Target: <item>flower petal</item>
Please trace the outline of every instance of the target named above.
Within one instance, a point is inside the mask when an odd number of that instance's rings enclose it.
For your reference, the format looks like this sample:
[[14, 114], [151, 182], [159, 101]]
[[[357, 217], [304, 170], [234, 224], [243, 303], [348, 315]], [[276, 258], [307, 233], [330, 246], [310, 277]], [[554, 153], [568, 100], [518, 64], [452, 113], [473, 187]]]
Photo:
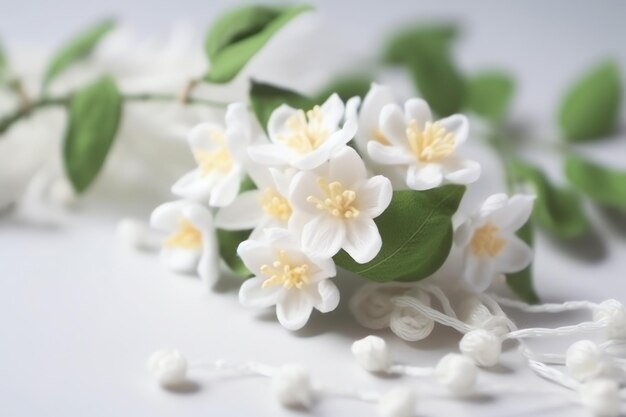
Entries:
[[220, 145], [212, 136], [213, 132], [224, 133], [224, 128], [218, 124], [207, 122], [196, 125], [192, 128], [188, 135], [188, 141], [192, 150], [200, 149], [208, 151], [215, 151]]
[[335, 310], [339, 303], [340, 297], [339, 291], [335, 283], [328, 279], [326, 279], [321, 281], [316, 285], [311, 286], [311, 289], [315, 292], [316, 298], [313, 304], [316, 309], [322, 313], [326, 313]]
[[233, 201], [239, 192], [242, 175], [241, 168], [235, 166], [219, 181], [216, 184], [211, 193], [209, 201], [209, 205], [213, 207], [223, 207], [228, 205], [233, 202]]
[[346, 233], [344, 222], [331, 218], [331, 215], [319, 215], [308, 222], [304, 227], [302, 231], [302, 248], [304, 252], [313, 257], [325, 258], [329, 258], [335, 255], [340, 249], [344, 241]]
[[335, 146], [339, 146], [338, 141], [340, 137], [336, 136], [334, 138], [330, 136], [323, 145], [312, 151], [304, 154], [296, 153], [290, 158], [289, 163], [291, 166], [299, 170], [304, 170], [309, 171], [318, 167], [328, 160]]
[[261, 204], [262, 191], [258, 190], [246, 191], [238, 195], [231, 204], [220, 209], [217, 213], [215, 219], [216, 227], [225, 230], [247, 230], [252, 229], [257, 226], [265, 214]]
[[202, 278], [205, 283], [210, 284], [217, 282], [220, 275], [220, 259], [216, 237], [214, 232], [212, 231], [209, 233], [204, 233], [202, 241], [202, 253], [198, 263], [197, 269], [198, 275]]
[[278, 320], [283, 326], [289, 330], [297, 330], [303, 327], [308, 320], [311, 314], [313, 306], [305, 292], [294, 288], [287, 291], [279, 302], [278, 300], [276, 312]]
[[187, 273], [196, 272], [201, 255], [201, 251], [197, 249], [186, 249], [175, 247], [163, 247], [160, 254], [161, 261], [170, 269], [174, 271]]
[[289, 196], [289, 192], [291, 181], [296, 172], [296, 170], [292, 168], [289, 168], [285, 170], [275, 169], [277, 168], [270, 168], [270, 172], [273, 183], [277, 192], [286, 198]]
[[342, 247], [356, 262], [362, 264], [371, 261], [378, 253], [382, 246], [382, 240], [380, 234], [376, 225], [371, 218], [356, 218], [346, 222], [346, 236], [344, 241]]
[[335, 131], [339, 125], [339, 123], [344, 116], [344, 111], [345, 109], [344, 104], [340, 97], [335, 93], [333, 93], [321, 106], [320, 105], [325, 127], [331, 132]]
[[208, 173], [207, 175], [203, 175], [200, 169], [198, 168], [186, 174], [177, 181], [174, 184], [171, 188], [172, 193], [178, 196], [200, 201], [208, 199], [215, 184], [218, 181], [219, 177], [215, 172]]
[[262, 275], [260, 270], [263, 265], [270, 264], [275, 260], [276, 251], [265, 242], [257, 240], [246, 240], [239, 244], [237, 251], [238, 254], [247, 268], [257, 276]]
[[247, 280], [241, 285], [238, 296], [240, 304], [246, 307], [263, 308], [275, 305], [279, 300], [284, 288], [282, 285], [275, 285], [265, 288], [261, 287], [266, 279], [261, 277], [254, 277]]
[[357, 200], [358, 208], [367, 216], [371, 218], [377, 218], [390, 204], [393, 192], [392, 185], [388, 178], [380, 175], [368, 179], [364, 185], [357, 191]]
[[464, 283], [468, 289], [475, 293], [482, 293], [489, 287], [495, 278], [496, 274], [495, 269], [495, 264], [493, 258], [487, 257], [476, 257], [466, 252], [463, 275]]
[[172, 231], [177, 229], [179, 220], [182, 215], [182, 208], [189, 203], [182, 200], [167, 202], [155, 208], [151, 214], [150, 221], [150, 225], [158, 230], [167, 231]]
[[363, 101], [360, 112], [359, 119], [359, 135], [364, 135], [369, 138], [374, 137], [376, 130], [379, 129], [379, 120], [381, 111], [385, 105], [394, 103], [394, 99], [393, 94], [390, 88], [386, 86], [373, 83], [370, 88]]
[[350, 147], [345, 147], [336, 153], [329, 162], [328, 167], [328, 176], [329, 182], [339, 181], [345, 188], [350, 188], [366, 179], [367, 175], [365, 165], [363, 161], [356, 151]]
[[406, 136], [406, 130], [407, 126], [405, 120], [404, 115], [400, 107], [395, 104], [388, 104], [383, 107], [380, 116], [380, 128], [384, 136], [394, 145], [404, 148], [408, 148], [408, 144]]
[[407, 123], [412, 120], [415, 120], [419, 129], [422, 131], [427, 121], [432, 121], [432, 113], [428, 104], [425, 100], [418, 98], [413, 98], [408, 100], [407, 100], [404, 107], [405, 115]]
[[458, 114], [456, 114], [440, 120], [441, 125], [449, 132], [454, 133], [455, 139], [455, 146], [457, 147], [465, 142], [467, 138], [469, 131], [469, 122], [466, 116]]
[[307, 200], [309, 196], [321, 196], [321, 190], [319, 187], [317, 180], [317, 175], [313, 172], [307, 171], [303, 171], [296, 174], [291, 182], [289, 196], [289, 201], [294, 208], [301, 210], [311, 215], [316, 215], [320, 213], [315, 204], [308, 202]]
[[407, 165], [411, 163], [416, 159], [404, 148], [395, 146], [387, 146], [375, 141], [370, 141], [367, 145], [367, 151], [372, 160], [381, 164], [390, 165]]
[[407, 172], [406, 179], [407, 186], [415, 190], [427, 190], [440, 186], [443, 180], [443, 175], [441, 166], [437, 164], [426, 164], [421, 166], [415, 165], [410, 166]]
[[512, 235], [507, 238], [506, 244], [500, 253], [496, 257], [495, 261], [497, 270], [503, 273], [511, 273], [520, 271], [527, 267], [530, 263], [532, 261], [533, 253], [532, 249], [523, 241], [515, 235]]
[[531, 195], [516, 194], [508, 199], [503, 206], [491, 212], [490, 217], [498, 226], [507, 231], [514, 232], [523, 226], [528, 220], [532, 212], [535, 196]]
[[260, 144], [258, 145], [250, 146], [248, 149], [248, 155], [254, 162], [265, 165], [275, 165], [273, 166], [287, 165], [295, 154], [281, 144]]
[[280, 134], [286, 129], [286, 123], [288, 119], [298, 112], [297, 110], [287, 105], [282, 104], [272, 112], [269, 119], [267, 128], [268, 132], [271, 142], [277, 144], [281, 144]]
[[453, 158], [443, 162], [442, 165], [444, 173], [444, 178], [451, 183], [467, 185], [476, 181], [480, 177], [481, 171], [481, 165], [475, 161], [467, 160], [460, 160]]

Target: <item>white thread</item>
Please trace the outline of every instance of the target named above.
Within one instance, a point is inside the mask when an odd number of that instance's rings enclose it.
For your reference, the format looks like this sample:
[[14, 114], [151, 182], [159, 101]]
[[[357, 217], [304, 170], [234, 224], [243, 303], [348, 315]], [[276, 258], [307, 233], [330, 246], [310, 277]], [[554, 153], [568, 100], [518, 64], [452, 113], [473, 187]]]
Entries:
[[561, 372], [553, 368], [552, 368], [541, 362], [536, 361], [532, 359], [528, 358], [528, 363], [530, 368], [535, 372], [544, 378], [556, 383], [566, 388], [571, 389], [578, 389], [579, 385], [578, 382], [571, 378], [566, 376]]
[[392, 301], [396, 306], [413, 308], [436, 322], [452, 328], [462, 333], [465, 333], [473, 329], [472, 327], [465, 323], [457, 319], [448, 316], [428, 306], [426, 306], [418, 300], [410, 296], [399, 296], [392, 298]]
[[391, 365], [391, 357], [384, 339], [371, 335], [356, 341], [351, 345], [351, 350], [355, 358], [361, 367], [370, 372], [381, 372], [388, 371]]
[[501, 305], [517, 309], [525, 312], [534, 313], [541, 313], [545, 312], [550, 313], [556, 313], [581, 309], [587, 309], [592, 310], [598, 306], [598, 304], [588, 301], [580, 300], [582, 301], [570, 301], [562, 303], [549, 303], [536, 305], [532, 305], [519, 301], [499, 296], [491, 293], [490, 296]]
[[153, 376], [162, 387], [174, 387], [181, 384], [186, 380], [187, 368], [187, 362], [184, 356], [178, 350], [172, 349], [160, 349], [152, 354], [148, 359], [146, 363], [146, 368]]
[[502, 347], [502, 342], [500, 338], [490, 331], [483, 329], [475, 329], [465, 334], [459, 344], [459, 348], [462, 353], [472, 359], [477, 364], [481, 366], [490, 367], [496, 365], [498, 362]]
[[457, 318], [456, 314], [452, 307], [448, 298], [439, 287], [426, 283], [418, 283], [417, 286], [428, 292], [432, 294], [437, 298], [443, 309], [444, 313], [453, 318]]
[[562, 336], [591, 332], [608, 327], [609, 322], [605, 320], [599, 320], [601, 321], [589, 322], [582, 322], [578, 324], [565, 326], [554, 328], [527, 328], [513, 331], [506, 335], [506, 338], [511, 339], [517, 339], [539, 337]]
[[[434, 327], [434, 321], [418, 310], [408, 307], [404, 307], [396, 305], [390, 317], [390, 321], [389, 326], [393, 333], [404, 340], [409, 341], [415, 341], [422, 340], [429, 336]], [[430, 306], [430, 297], [425, 291], [415, 290], [411, 291], [411, 297], [426, 306]]]
[[[385, 328], [389, 326], [390, 318], [394, 308], [391, 297], [397, 294], [397, 287], [383, 284], [383, 285], [368, 284], [363, 286], [357, 290], [350, 300], [349, 306], [356, 320], [363, 326], [367, 328], [376, 330]], [[392, 290], [396, 290], [395, 294]]]

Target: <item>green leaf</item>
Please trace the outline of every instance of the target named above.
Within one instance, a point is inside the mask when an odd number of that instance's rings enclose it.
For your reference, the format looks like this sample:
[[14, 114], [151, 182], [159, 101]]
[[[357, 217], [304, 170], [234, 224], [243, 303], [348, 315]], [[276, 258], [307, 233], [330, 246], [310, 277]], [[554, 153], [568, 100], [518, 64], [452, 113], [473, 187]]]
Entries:
[[237, 249], [240, 243], [248, 238], [251, 232], [250, 230], [242, 231], [230, 231], [219, 229], [217, 229], [217, 236], [220, 256], [232, 271], [239, 276], [246, 278], [252, 275], [250, 271], [246, 267], [237, 253]]
[[263, 83], [258, 83], [253, 80], [251, 84], [250, 97], [252, 108], [261, 126], [266, 129], [269, 118], [272, 112], [283, 103], [295, 108], [309, 110], [317, 103], [311, 99], [294, 91]]
[[342, 251], [334, 257], [335, 262], [341, 267], [373, 281], [382, 282], [397, 280], [417, 281], [426, 278], [438, 270], [447, 257], [451, 249], [453, 234], [451, 218], [456, 211], [466, 188], [456, 185], [447, 185], [433, 190], [423, 191], [404, 190], [394, 192], [390, 206], [375, 220], [382, 237], [383, 245], [378, 255], [371, 261], [365, 264], [358, 264], [346, 253]]
[[511, 76], [505, 73], [497, 72], [485, 72], [476, 75], [469, 79], [467, 86], [467, 108], [481, 116], [488, 119], [492, 122], [498, 124], [502, 121], [507, 111], [514, 92], [514, 82]]
[[606, 61], [596, 66], [584, 75], [567, 93], [562, 101], [559, 113], [559, 122], [564, 138], [574, 142], [579, 142], [603, 137], [612, 133], [617, 125], [621, 100], [621, 87], [619, 70], [617, 64], [612, 61]]
[[419, 28], [409, 31], [402, 32], [391, 40], [385, 50], [384, 60], [389, 63], [402, 64], [406, 66], [411, 74], [415, 83], [421, 94], [428, 102], [432, 109], [441, 116], [446, 116], [460, 111], [463, 106], [465, 98], [465, 83], [452, 57], [451, 42], [456, 36], [457, 32], [455, 26], [434, 26], [423, 28]]
[[579, 195], [571, 190], [557, 187], [552, 184], [541, 170], [531, 165], [518, 161], [513, 161], [510, 165], [511, 170], [518, 180], [530, 183], [537, 196], [533, 212], [533, 216], [538, 225], [561, 238], [568, 239], [582, 236], [588, 229], [588, 223], [582, 207]]
[[47, 68], [44, 78], [44, 88], [56, 77], [69, 67], [90, 54], [104, 36], [108, 34], [115, 26], [115, 20], [108, 19], [98, 22], [80, 33], [65, 44], [53, 57]]
[[98, 175], [104, 163], [115, 138], [121, 118], [123, 100], [113, 79], [107, 76], [102, 78], [79, 90], [74, 94], [70, 102], [68, 111], [69, 119], [63, 153], [65, 168], [69, 178], [75, 190], [80, 193], [85, 191]]
[[571, 154], [566, 158], [565, 169], [566, 176], [572, 185], [577, 189], [599, 204], [621, 210], [626, 212], [626, 171], [621, 171], [602, 166], [597, 163], [589, 161], [579, 156]]
[[354, 74], [350, 75], [342, 75], [333, 80], [316, 94], [313, 99], [317, 103], [322, 103], [334, 93], [337, 93], [344, 102], [355, 96], [363, 98], [368, 92], [373, 81], [372, 77], [365, 74]]
[[205, 51], [211, 64], [209, 72], [205, 77], [206, 81], [216, 83], [224, 83], [233, 79], [243, 68], [248, 62], [281, 28], [298, 15], [313, 8], [305, 5], [282, 8], [277, 8], [259, 5], [248, 5], [229, 12], [219, 18], [208, 31], [205, 41]]
[[4, 48], [2, 43], [0, 41], [0, 82], [4, 82], [5, 78], [8, 68], [8, 59]]
[[[538, 303], [540, 300], [533, 287], [532, 270], [532, 264], [531, 264], [523, 270], [516, 273], [508, 274], [506, 278], [507, 285], [521, 298], [528, 303], [533, 304]], [[530, 246], [533, 247], [533, 230], [532, 221], [528, 221], [517, 233], [518, 236]]]

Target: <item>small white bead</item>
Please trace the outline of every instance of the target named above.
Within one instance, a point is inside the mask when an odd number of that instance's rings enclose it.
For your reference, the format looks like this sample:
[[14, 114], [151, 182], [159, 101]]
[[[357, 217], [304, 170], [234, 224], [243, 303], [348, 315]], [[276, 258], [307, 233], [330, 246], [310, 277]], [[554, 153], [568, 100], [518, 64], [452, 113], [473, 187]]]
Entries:
[[597, 376], [602, 372], [604, 365], [604, 354], [597, 344], [588, 340], [580, 340], [569, 347], [566, 353], [566, 366], [571, 376], [580, 381], [586, 380]]
[[376, 336], [371, 335], [356, 341], [352, 345], [351, 350], [355, 358], [361, 367], [370, 372], [383, 372], [388, 370], [391, 365], [391, 358], [385, 340]]
[[147, 369], [154, 377], [161, 386], [166, 387], [173, 387], [180, 384], [186, 380], [187, 366], [187, 361], [179, 351], [174, 349], [162, 349], [153, 353], [149, 358], [146, 364]]
[[497, 364], [501, 353], [502, 346], [502, 342], [500, 338], [491, 332], [483, 329], [476, 329], [465, 334], [461, 340], [459, 346], [461, 352], [465, 355], [474, 360], [475, 363], [481, 366], [489, 367]]
[[312, 396], [313, 392], [310, 377], [309, 371], [300, 365], [295, 364], [283, 365], [272, 378], [272, 384], [271, 388], [274, 396], [281, 405], [288, 407], [309, 407], [312, 401]]
[[452, 353], [445, 356], [440, 360], [435, 369], [434, 374], [439, 383], [458, 395], [465, 395], [472, 391], [475, 385], [478, 374], [478, 370], [473, 361], [469, 358], [462, 355]]
[[116, 235], [119, 240], [134, 249], [142, 249], [147, 247], [148, 243], [146, 238], [149, 234], [151, 232], [147, 224], [138, 220], [130, 218], [125, 218], [120, 220], [117, 226]]
[[378, 414], [382, 417], [411, 417], [415, 415], [416, 401], [416, 392], [410, 387], [396, 387], [385, 393], [381, 397], [378, 402]]
[[617, 382], [609, 379], [595, 379], [583, 384], [580, 389], [581, 402], [591, 413], [595, 417], [618, 417], [620, 410], [620, 406], [619, 387]]
[[594, 311], [593, 316], [595, 321], [605, 320], [609, 323], [605, 333], [609, 339], [626, 339], [626, 309], [623, 304], [618, 301], [613, 299], [603, 301], [600, 305], [599, 308]]

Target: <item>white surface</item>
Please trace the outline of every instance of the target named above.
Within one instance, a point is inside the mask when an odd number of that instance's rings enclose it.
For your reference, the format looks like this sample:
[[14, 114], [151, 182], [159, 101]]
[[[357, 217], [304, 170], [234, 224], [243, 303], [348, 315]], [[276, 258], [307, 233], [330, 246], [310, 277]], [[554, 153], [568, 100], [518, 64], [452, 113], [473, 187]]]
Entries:
[[[238, 361], [252, 359], [270, 364], [297, 362], [310, 366], [317, 380], [365, 388], [386, 387], [421, 381], [406, 379], [378, 379], [359, 369], [350, 354], [351, 342], [369, 333], [357, 325], [346, 310], [346, 297], [337, 311], [327, 315], [315, 314], [305, 330], [291, 334], [276, 323], [273, 312], [259, 313], [241, 308], [236, 299], [236, 281], [224, 281], [211, 293], [196, 279], [168, 273], [151, 254], [137, 254], [120, 246], [114, 237], [116, 222], [123, 216], [145, 216], [164, 196], [109, 191], [101, 186], [76, 212], [51, 227], [6, 216], [0, 217], [0, 328], [2, 332], [0, 356], [0, 416], [104, 416], [119, 415], [148, 416], [183, 415], [187, 416], [302, 415], [281, 409], [271, 398], [268, 381], [256, 378], [216, 382], [195, 372], [199, 386], [184, 393], [165, 392], [155, 385], [143, 368], [146, 357], [158, 347], [178, 347], [191, 358], [223, 358]], [[608, 53], [615, 55], [626, 71], [626, 52], [623, 19], [626, 14], [626, 3], [620, 2], [443, 2], [385, 2], [388, 8], [355, 0], [343, 2], [320, 1], [322, 11], [360, 51], [397, 22], [413, 16], [463, 17], [468, 35], [458, 49], [463, 66], [469, 70], [495, 65], [512, 69], [520, 82], [514, 115], [549, 122], [561, 91], [582, 69]], [[598, 301], [611, 297], [626, 302], [626, 227], [623, 219], [613, 224], [603, 216], [593, 217], [600, 239], [571, 245], [566, 253], [550, 240], [540, 235], [537, 250], [537, 287], [544, 301], [586, 298]], [[200, 25], [210, 20], [214, 7], [205, 1], [173, 2], [149, 7], [146, 2], [109, 1], [97, 3], [68, 1], [61, 4], [2, 0], [1, 25], [4, 39], [23, 39], [40, 42], [56, 42], [86, 21], [110, 10], [119, 10], [126, 20], [145, 29], [163, 30], [174, 16], [191, 17]], [[419, 415], [458, 415], [503, 416], [542, 415], [584, 416], [582, 409], [568, 406], [564, 390], [562, 395], [517, 395], [466, 402], [447, 402], [427, 396], [418, 399]], [[384, 332], [399, 360], [414, 364], [433, 365], [437, 359], [455, 348], [459, 335], [439, 327], [427, 342], [405, 343]], [[503, 365], [493, 373], [481, 373], [480, 380], [515, 386], [552, 387], [525, 369], [515, 351], [507, 351]], [[376, 415], [374, 406], [333, 398], [314, 407], [312, 415]], [[625, 142], [623, 137], [600, 147], [602, 156], [624, 166]], [[568, 317], [523, 317], [519, 324], [557, 325]], [[344, 276], [337, 280], [344, 296], [362, 281]]]

